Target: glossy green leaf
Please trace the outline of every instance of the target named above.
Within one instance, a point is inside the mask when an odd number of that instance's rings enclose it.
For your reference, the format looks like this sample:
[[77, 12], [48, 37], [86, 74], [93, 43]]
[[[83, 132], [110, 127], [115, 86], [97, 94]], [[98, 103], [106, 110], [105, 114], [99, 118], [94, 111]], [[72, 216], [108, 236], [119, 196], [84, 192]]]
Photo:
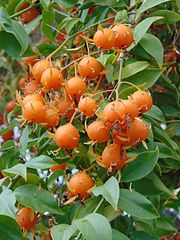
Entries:
[[[123, 66], [122, 75], [122, 79], [124, 79], [132, 76], [146, 69], [149, 65], [149, 63], [145, 61], [137, 61], [133, 63], [131, 63], [129, 64], [124, 67]], [[117, 80], [119, 76], [119, 71], [115, 73], [113, 77], [113, 80]]]
[[114, 229], [112, 229], [112, 240], [131, 240], [129, 238], [120, 232]]
[[115, 18], [115, 22], [121, 22], [124, 21], [122, 22], [128, 21], [128, 14], [126, 10], [121, 10], [123, 11], [119, 11], [116, 15]]
[[57, 225], [51, 228], [51, 234], [53, 238], [53, 240], [59, 240], [59, 239], [64, 240], [68, 240], [72, 237], [71, 236], [75, 234], [77, 230], [76, 226], [74, 224], [70, 226], [71, 225], [64, 224], [60, 224], [58, 225]]
[[96, 187], [93, 191], [94, 195], [97, 196], [102, 195], [106, 200], [106, 201], [110, 203], [115, 210], [117, 210], [117, 207], [119, 195], [119, 185], [116, 178], [112, 176], [110, 179], [109, 179], [101, 186]]
[[[18, 41], [13, 34], [3, 31], [1, 31], [0, 34], [0, 49], [4, 49], [7, 53], [9, 56], [14, 57], [19, 57], [21, 51], [21, 47]], [[8, 42], [7, 40], [8, 38]]]
[[158, 218], [157, 221], [157, 226], [158, 230], [157, 230], [159, 238], [161, 235], [161, 237], [165, 235], [170, 235], [176, 232], [176, 228], [164, 218], [160, 217], [162, 218]]
[[8, 151], [6, 150], [10, 149], [14, 148], [14, 140], [9, 140], [5, 142], [4, 142], [0, 148], [0, 151]]
[[157, 145], [159, 149], [159, 158], [169, 158], [174, 157], [174, 151], [166, 145], [162, 143], [156, 142]]
[[157, 139], [161, 142], [166, 144], [168, 146], [174, 150], [179, 150], [179, 148], [177, 144], [161, 129], [156, 127], [154, 127], [154, 135], [156, 138]]
[[117, 1], [117, 0], [91, 0], [98, 5], [107, 6], [112, 5], [118, 2]]
[[159, 156], [159, 151], [157, 147], [154, 151], [149, 151], [140, 153], [136, 158], [125, 167], [124, 168], [122, 174], [122, 181], [125, 182], [129, 182], [137, 180], [142, 178], [149, 174], [152, 171], [156, 164]]
[[27, 24], [26, 24], [25, 28], [27, 33], [29, 34], [30, 33], [34, 30], [35, 30], [35, 29], [39, 24], [42, 19], [42, 15], [40, 15], [38, 16], [30, 22]]
[[15, 189], [15, 193], [17, 201], [26, 206], [31, 208], [36, 211], [40, 212], [44, 212], [47, 211], [56, 214], [62, 214], [62, 212], [60, 208], [58, 206], [54, 198], [50, 193], [50, 192], [46, 190], [39, 186], [40, 187], [33, 185], [29, 184], [27, 185], [23, 185]]
[[87, 215], [93, 212], [96, 208], [98, 204], [101, 199], [101, 197], [95, 197], [88, 199], [84, 202], [85, 206], [85, 207], [81, 205], [77, 208], [76, 215], [75, 213], [74, 219], [79, 219], [83, 218]]
[[153, 105], [151, 109], [149, 110], [147, 111], [149, 112], [144, 113], [144, 116], [150, 117], [156, 120], [157, 121], [164, 123], [165, 123], [165, 119], [162, 112], [157, 106]]
[[52, 35], [53, 29], [52, 31], [51, 25], [52, 27], [54, 22], [55, 16], [52, 6], [50, 9], [49, 7], [46, 11], [44, 8], [42, 15], [42, 31], [48, 39], [52, 40], [53, 42], [53, 33]]
[[159, 10], [157, 11], [156, 11], [152, 13], [151, 12], [151, 16], [162, 16], [163, 18], [162, 20], [158, 21], [158, 23], [162, 23], [173, 24], [180, 21], [180, 14], [177, 13], [173, 11], [169, 10]]
[[71, 32], [76, 23], [77, 23], [81, 20], [78, 18], [73, 18], [67, 22], [65, 26], [65, 29], [67, 33], [68, 36]]
[[71, 8], [72, 7], [78, 3], [78, 0], [67, 0], [69, 1], [65, 0], [54, 0], [53, 2], [59, 3], [58, 4], [63, 6], [67, 8]]
[[164, 50], [161, 42], [158, 38], [151, 34], [147, 33], [146, 33], [141, 40], [140, 43], [145, 50], [153, 57], [160, 66], [163, 64], [163, 56]]
[[7, 216], [1, 215], [0, 216], [0, 225], [1, 239], [4, 240], [25, 240], [25, 238], [23, 237], [21, 229], [20, 229], [15, 220]]
[[49, 168], [54, 165], [57, 165], [57, 163], [55, 162], [49, 157], [45, 155], [40, 155], [40, 156], [32, 158], [31, 160], [26, 163], [28, 164], [26, 164], [28, 168], [39, 169], [45, 169]]
[[95, 240], [93, 239], [100, 240], [111, 240], [112, 238], [112, 230], [110, 225], [108, 221], [105, 217], [101, 215], [96, 213], [92, 213], [81, 219], [75, 221], [74, 223], [81, 233], [86, 240]]
[[23, 177], [26, 182], [27, 178], [27, 169], [25, 164], [16, 164], [16, 165], [10, 168], [3, 170], [4, 173], [8, 173], [18, 175], [22, 177], [22, 179]]
[[[139, 9], [137, 11], [137, 18], [141, 12], [142, 13], [147, 10], [151, 8], [160, 4], [166, 3], [167, 2], [171, 0], [151, 0], [143, 2]], [[160, 16], [162, 15], [157, 15]]]
[[28, 143], [29, 135], [29, 130], [27, 125], [23, 130], [22, 133], [20, 140], [20, 154], [24, 157], [26, 157], [26, 151]]
[[50, 4], [50, 0], [40, 0], [41, 3], [44, 8], [48, 8], [49, 4]]
[[5, 215], [10, 217], [14, 219], [16, 219], [16, 208], [15, 206], [16, 200], [14, 192], [8, 189], [5, 189], [5, 190], [1, 192], [0, 197], [0, 215]]
[[149, 17], [142, 21], [137, 25], [136, 26], [133, 33], [134, 33], [134, 35], [135, 45], [134, 43], [132, 44], [131, 45], [127, 50], [129, 51], [142, 39], [144, 35], [147, 31], [153, 22], [157, 21], [158, 20], [163, 18], [161, 17]]
[[159, 216], [156, 210], [150, 201], [144, 196], [137, 192], [128, 190], [129, 189], [120, 189], [120, 195], [118, 205], [119, 208], [133, 216], [138, 218], [141, 219], [153, 219], [158, 217]]
[[134, 238], [131, 239], [133, 240], [160, 240], [156, 237], [154, 237], [150, 235], [145, 232], [141, 231], [139, 231], [134, 234]]

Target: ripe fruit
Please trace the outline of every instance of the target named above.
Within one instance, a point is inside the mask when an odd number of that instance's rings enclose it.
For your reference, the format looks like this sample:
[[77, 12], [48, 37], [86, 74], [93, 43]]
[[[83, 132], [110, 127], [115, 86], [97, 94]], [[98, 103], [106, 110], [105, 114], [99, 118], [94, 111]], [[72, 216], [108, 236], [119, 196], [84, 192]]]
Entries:
[[116, 40], [114, 32], [110, 29], [106, 28], [102, 29], [101, 29], [96, 32], [93, 39], [94, 40], [94, 44], [98, 47], [102, 48], [103, 50], [107, 50], [111, 49], [114, 45], [115, 44], [115, 40]]
[[150, 91], [144, 91], [141, 90], [134, 92], [131, 97], [132, 100], [138, 105], [139, 109], [140, 112], [143, 113], [147, 111], [152, 108], [152, 98], [149, 92]]
[[107, 141], [110, 135], [110, 131], [108, 127], [104, 125], [105, 124], [101, 121], [95, 121], [91, 123], [87, 128], [87, 132], [88, 136], [91, 140], [96, 141], [99, 143], [101, 143]]
[[103, 151], [102, 156], [102, 162], [98, 162], [98, 164], [103, 166], [107, 168], [108, 169], [114, 168], [118, 165], [117, 164], [122, 167], [125, 163], [126, 159], [127, 161], [126, 151], [119, 146], [121, 145], [115, 144], [107, 146]]
[[0, 114], [0, 126], [3, 124], [4, 120], [3, 119], [3, 115]]
[[5, 142], [9, 140], [13, 140], [14, 136], [14, 132], [11, 128], [11, 130], [9, 130], [2, 134], [2, 138], [4, 142]]
[[64, 98], [62, 96], [59, 101], [57, 107], [59, 111], [59, 113], [62, 117], [66, 118], [70, 118], [73, 114], [74, 112], [75, 104], [73, 100], [68, 97]]
[[46, 60], [41, 60], [37, 62], [37, 64], [36, 62], [32, 68], [32, 74], [36, 81], [39, 83], [41, 79], [42, 74], [49, 66], [50, 68], [50, 62]]
[[4, 178], [4, 176], [0, 170], [0, 179]]
[[84, 94], [86, 90], [86, 85], [82, 79], [83, 78], [78, 77], [74, 77], [70, 79], [66, 82], [65, 87], [67, 93], [70, 97], [74, 98], [74, 97], [78, 99], [82, 96], [83, 92]]
[[134, 41], [133, 34], [132, 30], [128, 27], [122, 24], [119, 23], [115, 25], [112, 29], [112, 30], [115, 34], [116, 38], [114, 46], [120, 49], [124, 48], [128, 48], [133, 42]]
[[115, 101], [108, 103], [104, 109], [102, 113], [102, 117], [103, 121], [106, 126], [111, 127], [116, 123], [120, 124], [124, 124], [126, 120], [126, 116], [127, 110], [126, 112], [126, 107], [123, 103], [122, 101]]
[[49, 128], [50, 127], [54, 127], [58, 125], [60, 118], [59, 114], [57, 110], [51, 107], [47, 107], [49, 108], [46, 108], [46, 111], [44, 121], [45, 127]]
[[52, 90], [52, 89], [56, 90], [60, 87], [63, 80], [64, 80], [63, 77], [62, 73], [57, 69], [52, 67], [48, 68], [42, 73], [41, 82], [44, 88], [48, 90]]
[[130, 146], [129, 138], [128, 137], [125, 130], [125, 132], [124, 132], [113, 130], [113, 139], [114, 143], [115, 143], [119, 145], [126, 146]]
[[24, 89], [23, 88], [25, 96], [30, 95], [28, 94], [32, 94], [38, 91], [39, 87], [37, 82], [34, 80], [31, 81], [25, 84]]
[[94, 116], [95, 113], [98, 108], [98, 106], [96, 102], [93, 98], [89, 97], [83, 97], [85, 98], [81, 98], [78, 104], [78, 108], [80, 112], [84, 113], [84, 115], [90, 117]]
[[45, 114], [46, 114], [46, 110], [44, 104], [40, 101], [34, 99], [33, 101], [32, 99], [32, 101], [25, 104], [22, 109], [22, 114], [24, 118], [28, 121], [32, 121], [36, 123], [44, 122]]
[[94, 187], [94, 182], [90, 176], [84, 172], [81, 172], [77, 173], [73, 176], [71, 178], [67, 185], [69, 190], [74, 196], [78, 195], [83, 199], [87, 198], [88, 194], [89, 194], [88, 191], [89, 190]]
[[147, 139], [149, 132], [149, 126], [144, 123], [140, 118], [135, 118], [135, 119], [132, 123], [130, 127], [127, 129], [126, 134], [129, 139], [130, 145], [133, 145], [139, 141], [145, 141]]
[[78, 146], [80, 138], [80, 136], [78, 130], [70, 123], [68, 123], [64, 125], [59, 127], [56, 131], [55, 134], [55, 141], [57, 145], [61, 148], [67, 148], [65, 149], [70, 150]]
[[27, 68], [30, 66], [32, 67], [36, 62], [36, 56], [30, 56], [28, 57], [24, 57], [22, 60], [24, 64]]
[[67, 34], [65, 30], [63, 30], [59, 33], [58, 33], [55, 39], [60, 42], [63, 42], [65, 39], [65, 35]]
[[138, 116], [139, 112], [137, 103], [133, 102], [135, 101], [129, 100], [124, 100], [121, 102], [125, 105], [126, 109], [126, 115], [128, 115], [132, 121]]
[[13, 100], [9, 102], [6, 104], [6, 105], [5, 109], [7, 113], [11, 112], [16, 106], [16, 102]]
[[56, 172], [54, 171], [59, 170], [65, 171], [66, 167], [66, 163], [61, 163], [63, 164], [60, 164], [53, 166], [50, 168], [52, 172]]
[[27, 74], [23, 76], [18, 82], [18, 87], [19, 89], [23, 89], [28, 81], [29, 79], [29, 74]]
[[35, 93], [31, 94], [30, 94], [24, 97], [22, 101], [23, 106], [24, 106], [28, 103], [30, 103], [35, 100], [42, 102], [43, 105], [44, 103], [43, 97], [39, 94]]
[[79, 62], [78, 67], [78, 73], [79, 73], [81, 77], [85, 77], [90, 79], [92, 80], [96, 79], [99, 75], [101, 71], [101, 67], [99, 63], [95, 58], [88, 56], [86, 57], [85, 57]]
[[[39, 15], [39, 11], [35, 8], [32, 8], [28, 10], [20, 15], [20, 16], [22, 23], [28, 23], [30, 22]], [[23, 4], [20, 8], [20, 10], [23, 10], [29, 7], [30, 5], [30, 4], [26, 2], [26, 3]]]
[[36, 225], [38, 221], [38, 217], [36, 213], [36, 211], [35, 213], [32, 209], [25, 207], [24, 207], [18, 211], [17, 216], [17, 222], [20, 227], [25, 229], [28, 230], [32, 230]]
[[82, 38], [81, 34], [78, 34], [75, 38], [73, 42], [74, 45], [79, 45], [81, 42], [83, 38]]

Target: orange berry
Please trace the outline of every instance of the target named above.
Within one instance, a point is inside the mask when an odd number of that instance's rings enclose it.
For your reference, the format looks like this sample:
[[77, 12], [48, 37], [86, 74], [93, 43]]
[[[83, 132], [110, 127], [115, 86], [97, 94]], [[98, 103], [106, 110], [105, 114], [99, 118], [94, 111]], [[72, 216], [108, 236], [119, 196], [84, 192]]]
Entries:
[[48, 90], [59, 90], [57, 89], [61, 86], [61, 82], [62, 83], [64, 79], [62, 74], [58, 69], [51, 67], [49, 68], [48, 68], [42, 73], [41, 82], [44, 88]]
[[103, 50], [107, 50], [111, 49], [114, 45], [115, 44], [115, 40], [116, 40], [114, 32], [110, 29], [106, 28], [102, 29], [101, 29], [96, 32], [93, 39], [94, 40], [94, 44], [98, 47], [102, 48]]
[[81, 98], [78, 104], [78, 108], [80, 112], [84, 113], [84, 115], [90, 117], [94, 116], [95, 113], [98, 108], [98, 106], [96, 102], [93, 98], [89, 97], [83, 97], [85, 98]]
[[17, 222], [20, 227], [25, 229], [28, 230], [32, 230], [36, 225], [38, 221], [38, 217], [36, 213], [36, 211], [35, 213], [32, 209], [25, 207], [24, 207], [18, 211], [17, 216]]
[[87, 198], [88, 194], [89, 194], [88, 191], [92, 188], [94, 187], [94, 182], [90, 176], [84, 172], [81, 172], [77, 173], [73, 176], [71, 178], [68, 184], [67, 183], [69, 191], [75, 196], [77, 195], [81, 197], [83, 199]]
[[42, 74], [46, 69], [50, 67], [50, 62], [44, 59], [45, 60], [41, 60], [34, 64], [34, 66], [32, 68], [32, 74], [36, 81], [39, 83], [41, 79]]
[[84, 94], [86, 90], [86, 85], [83, 80], [79, 77], [74, 77], [70, 79], [66, 82], [65, 87], [67, 93], [70, 97], [74, 98], [74, 97], [78, 99], [82, 96], [83, 92]]
[[110, 131], [108, 127], [104, 125], [105, 124], [101, 121], [95, 121], [91, 123], [87, 128], [87, 132], [88, 136], [91, 140], [96, 141], [99, 143], [101, 143], [107, 141], [110, 135]]

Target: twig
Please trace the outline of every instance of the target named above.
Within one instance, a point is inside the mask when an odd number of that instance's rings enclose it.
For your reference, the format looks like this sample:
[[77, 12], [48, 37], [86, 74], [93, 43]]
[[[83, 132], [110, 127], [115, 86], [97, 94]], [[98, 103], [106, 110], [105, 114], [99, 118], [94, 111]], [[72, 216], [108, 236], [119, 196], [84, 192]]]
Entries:
[[36, 3], [36, 4], [31, 5], [28, 7], [10, 16], [10, 18], [12, 18], [17, 17], [31, 9], [40, 5], [40, 3]]

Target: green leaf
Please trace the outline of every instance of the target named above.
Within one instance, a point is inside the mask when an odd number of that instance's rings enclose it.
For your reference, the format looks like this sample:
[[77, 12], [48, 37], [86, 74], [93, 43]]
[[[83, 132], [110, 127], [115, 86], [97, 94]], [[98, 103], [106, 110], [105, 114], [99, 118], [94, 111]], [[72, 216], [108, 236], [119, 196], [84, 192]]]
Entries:
[[[124, 67], [123, 66], [122, 73], [122, 79], [124, 79], [132, 76], [146, 69], [149, 65], [149, 63], [145, 61], [137, 61], [133, 63], [131, 63], [129, 64]], [[119, 71], [115, 73], [113, 77], [113, 80], [117, 80], [119, 76]]]
[[98, 5], [107, 6], [112, 5], [118, 2], [117, 1], [117, 0], [91, 0]]
[[85, 206], [85, 207], [81, 205], [77, 208], [76, 215], [75, 213], [74, 219], [79, 219], [83, 218], [87, 215], [93, 212], [96, 208], [98, 204], [101, 199], [101, 197], [95, 197], [88, 199], [84, 202]]
[[97, 196], [102, 195], [104, 199], [105, 198], [107, 202], [109, 202], [114, 209], [117, 210], [117, 207], [119, 195], [119, 185], [116, 178], [112, 176], [110, 179], [109, 179], [101, 186], [96, 187], [93, 191], [94, 195]]
[[78, 3], [78, 0], [67, 0], [69, 1], [65, 0], [54, 0], [53, 2], [59, 3], [58, 4], [63, 6], [67, 8], [71, 8], [72, 7]]
[[112, 64], [108, 63], [106, 67], [106, 71], [108, 72], [106, 75], [106, 77], [108, 81], [108, 82], [112, 82], [112, 80], [114, 73], [114, 66]]
[[27, 24], [26, 23], [25, 29], [27, 33], [28, 34], [32, 32], [39, 24], [42, 19], [42, 15], [38, 15], [37, 17]]
[[10, 24], [11, 22], [11, 21], [7, 12], [5, 8], [1, 7], [0, 10], [0, 24], [4, 24], [5, 23]]
[[158, 236], [161, 237], [165, 235], [170, 235], [176, 232], [176, 228], [171, 224], [164, 218], [160, 217], [162, 218], [158, 218], [157, 220]]
[[131, 240], [129, 238], [120, 232], [114, 229], [112, 229], [112, 240]]
[[27, 125], [23, 130], [22, 133], [20, 140], [20, 154], [24, 157], [26, 157], [26, 151], [28, 143], [29, 135], [29, 130]]
[[67, 23], [66, 22], [65, 29], [67, 33], [67, 35], [69, 35], [76, 23], [80, 21], [80, 19], [78, 18], [74, 18], [70, 19]]
[[27, 179], [27, 172], [26, 165], [24, 164], [18, 164], [10, 168], [6, 169], [5, 169], [2, 171], [6, 173], [15, 174], [21, 176], [23, 179], [24, 177], [25, 182]]
[[163, 18], [163, 19], [158, 21], [157, 23], [162, 23], [173, 24], [179, 21], [180, 21], [180, 14], [177, 13], [173, 11], [167, 10], [159, 10], [157, 11], [156, 11], [150, 14], [150, 16], [162, 16]]
[[150, 117], [160, 122], [165, 123], [165, 120], [162, 112], [157, 106], [153, 105], [151, 109], [147, 112], [142, 115], [149, 117]]
[[164, 143], [168, 146], [174, 150], [179, 150], [179, 148], [177, 144], [162, 130], [160, 128], [154, 127], [154, 134], [155, 138], [159, 140], [160, 142]]
[[142, 39], [144, 35], [147, 31], [153, 22], [157, 21], [158, 20], [163, 18], [161, 17], [149, 17], [142, 21], [137, 25], [136, 26], [133, 33], [134, 33], [134, 35], [135, 45], [134, 43], [132, 44], [131, 45], [127, 50], [129, 51], [134, 48], [137, 43]]
[[1, 215], [0, 216], [0, 225], [1, 239], [4, 240], [24, 240], [26, 239], [22, 236], [22, 232], [21, 230], [17, 224], [15, 220], [7, 216]]
[[151, 174], [147, 176], [147, 180], [148, 179], [152, 180], [152, 182], [156, 188], [162, 192], [166, 193], [167, 194], [173, 198], [173, 199], [177, 199], [177, 198], [164, 184], [160, 179], [155, 173], [151, 173]]
[[121, 21], [125, 22], [123, 21], [128, 21], [128, 17], [127, 10], [123, 10], [121, 11], [120, 11], [116, 14], [115, 18], [115, 22], [123, 22]]
[[180, 1], [178, 0], [176, 0], [176, 4], [179, 10], [180, 10]]
[[54, 38], [52, 33], [53, 33], [51, 26], [53, 25], [55, 17], [55, 16], [52, 6], [51, 8], [49, 7], [46, 11], [44, 8], [42, 15], [42, 31], [45, 35], [46, 37], [52, 41], [53, 41]]
[[27, 162], [26, 166], [29, 168], [38, 169], [45, 169], [49, 168], [54, 165], [57, 165], [57, 163], [55, 162], [49, 157], [45, 155], [40, 155], [40, 156], [32, 158], [31, 160]]
[[134, 238], [131, 239], [133, 240], [159, 240], [159, 239], [148, 234], [145, 232], [139, 231], [135, 233]]
[[151, 34], [147, 33], [146, 33], [141, 40], [140, 43], [145, 50], [155, 59], [159, 66], [161, 66], [163, 63], [163, 56], [164, 50], [161, 42], [158, 38]]
[[138, 18], [139, 14], [140, 14], [149, 9], [160, 4], [162, 4], [171, 0], [149, 0], [151, 1], [147, 1], [143, 2], [143, 3], [137, 11], [137, 15], [136, 18]]
[[2, 146], [0, 147], [0, 151], [7, 151], [9, 149], [14, 148], [14, 140], [9, 140], [5, 142], [4, 142]]
[[134, 222], [136, 226], [136, 229], [138, 229], [138, 231], [143, 231], [147, 233], [145, 234], [149, 234], [155, 236], [156, 236], [157, 226], [156, 227], [157, 223], [157, 219], [147, 219], [149, 220], [145, 219], [147, 220], [143, 219], [140, 219], [134, 218]]
[[41, 4], [42, 4], [43, 8], [48, 8], [49, 4], [50, 4], [50, 0], [40, 0]]
[[124, 168], [122, 174], [122, 181], [125, 182], [129, 182], [137, 180], [142, 178], [149, 174], [152, 171], [156, 164], [158, 159], [159, 153], [159, 151], [157, 147], [156, 148], [154, 151], [149, 151], [140, 153], [137, 157]]
[[[9, 56], [14, 57], [19, 57], [21, 51], [21, 47], [19, 43], [16, 38], [15, 38], [13, 34], [5, 32], [6, 31], [1, 31], [0, 34], [0, 49], [4, 49]], [[7, 40], [8, 38], [8, 42]]]
[[14, 219], [16, 219], [16, 210], [15, 206], [16, 200], [14, 192], [8, 189], [6, 189], [2, 191], [0, 195], [0, 215], [5, 215], [10, 217]]
[[174, 157], [174, 153], [173, 150], [166, 145], [162, 143], [156, 142], [157, 145], [159, 149], [159, 158], [165, 159], [163, 158], [169, 158]]
[[46, 190], [40, 187], [38, 187], [34, 185], [29, 184], [27, 185], [23, 185], [15, 189], [15, 193], [17, 201], [26, 206], [31, 208], [36, 211], [40, 212], [44, 212], [47, 211], [51, 213], [58, 214], [64, 214], [58, 206], [53, 196]]
[[132, 63], [125, 66], [122, 71], [122, 79], [127, 78], [131, 76], [136, 74], [137, 73], [142, 71], [148, 67], [149, 65], [149, 63], [145, 61], [139, 61]]
[[74, 224], [70, 226], [71, 225], [64, 224], [61, 224], [57, 225], [51, 228], [51, 234], [53, 238], [53, 240], [68, 240], [70, 239], [72, 235], [74, 235], [77, 230], [76, 226]]
[[133, 216], [138, 218], [141, 219], [153, 219], [158, 217], [159, 216], [156, 210], [150, 201], [145, 197], [139, 193], [134, 191], [131, 191], [127, 189], [120, 189], [120, 195], [118, 205], [119, 208]]
[[112, 238], [112, 230], [110, 225], [107, 219], [103, 216], [97, 213], [92, 213], [83, 218], [84, 219], [76, 220], [74, 223], [81, 233], [86, 240], [95, 240], [93, 239], [100, 240], [111, 240]]

